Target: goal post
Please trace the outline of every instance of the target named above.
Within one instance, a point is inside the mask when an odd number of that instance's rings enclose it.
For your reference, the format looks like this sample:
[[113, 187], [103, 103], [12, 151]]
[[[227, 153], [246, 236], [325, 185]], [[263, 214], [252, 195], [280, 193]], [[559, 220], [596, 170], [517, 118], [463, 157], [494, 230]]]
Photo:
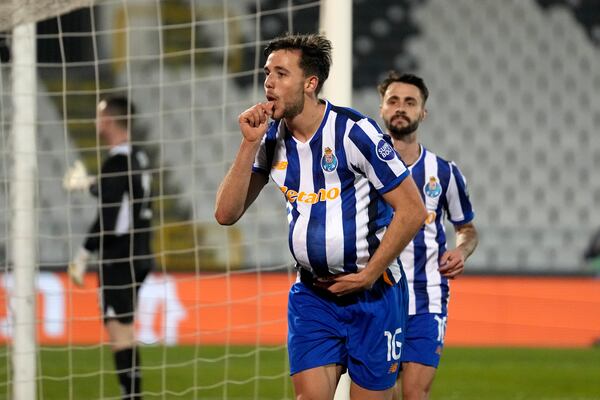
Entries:
[[12, 96], [13, 108], [12, 131], [12, 159], [13, 169], [10, 192], [11, 206], [11, 242], [14, 285], [9, 300], [14, 313], [13, 317], [14, 337], [12, 357], [13, 375], [13, 394], [15, 399], [36, 399], [36, 340], [35, 336], [36, 318], [35, 274], [37, 263], [37, 230], [36, 207], [37, 166], [36, 123], [36, 58], [35, 23], [27, 23], [16, 27], [13, 31], [12, 74]]

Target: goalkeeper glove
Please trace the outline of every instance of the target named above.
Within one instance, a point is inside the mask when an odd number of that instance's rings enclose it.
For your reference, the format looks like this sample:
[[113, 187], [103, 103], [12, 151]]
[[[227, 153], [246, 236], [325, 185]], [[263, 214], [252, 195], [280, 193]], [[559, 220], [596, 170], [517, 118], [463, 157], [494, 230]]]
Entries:
[[87, 268], [87, 263], [90, 257], [90, 252], [82, 247], [78, 252], [74, 259], [69, 263], [68, 268], [68, 274], [73, 283], [79, 286], [83, 286], [83, 282], [85, 273]]
[[77, 160], [72, 167], [67, 170], [63, 178], [63, 186], [65, 190], [70, 191], [87, 191], [92, 183], [94, 182], [94, 178], [88, 176], [87, 171], [84, 165], [81, 161]]

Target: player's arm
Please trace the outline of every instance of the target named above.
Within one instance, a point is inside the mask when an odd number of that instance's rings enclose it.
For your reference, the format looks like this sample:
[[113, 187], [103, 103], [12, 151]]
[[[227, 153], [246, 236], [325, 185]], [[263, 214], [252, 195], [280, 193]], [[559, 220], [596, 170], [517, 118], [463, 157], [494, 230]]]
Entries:
[[454, 226], [456, 237], [456, 247], [453, 249], [445, 252], [440, 259], [440, 263], [439, 272], [447, 278], [452, 279], [463, 272], [466, 259], [473, 253], [478, 243], [478, 234], [473, 222]]
[[370, 288], [412, 239], [423, 224], [427, 216], [426, 210], [417, 188], [411, 176], [407, 176], [398, 186], [383, 195], [384, 199], [394, 210], [394, 215], [383, 237], [379, 246], [364, 269], [357, 273], [340, 276], [335, 278], [336, 283], [330, 286], [329, 290], [338, 295], [344, 295], [356, 291]]
[[240, 218], [257, 197], [268, 180], [267, 176], [252, 171], [252, 167], [263, 137], [267, 130], [269, 118], [272, 114], [272, 102], [258, 104], [241, 113], [238, 120], [243, 137], [241, 144], [235, 159], [219, 188], [216, 196], [215, 215], [217, 222], [223, 225], [232, 225]]

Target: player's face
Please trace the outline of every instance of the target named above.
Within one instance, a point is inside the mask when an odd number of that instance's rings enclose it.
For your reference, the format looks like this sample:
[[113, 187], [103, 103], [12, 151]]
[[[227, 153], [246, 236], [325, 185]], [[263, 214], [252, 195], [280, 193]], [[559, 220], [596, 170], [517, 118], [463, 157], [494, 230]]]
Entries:
[[304, 90], [306, 79], [303, 70], [299, 67], [300, 55], [300, 50], [278, 50], [271, 53], [268, 57], [264, 67], [265, 75], [264, 87], [267, 100], [272, 101], [274, 105], [272, 119], [292, 118], [303, 112], [305, 98], [304, 95]]
[[413, 85], [400, 82], [393, 82], [388, 87], [382, 100], [380, 111], [380, 115], [383, 120], [389, 134], [396, 139], [400, 139], [416, 131], [420, 122], [426, 117], [426, 112], [419, 89]]

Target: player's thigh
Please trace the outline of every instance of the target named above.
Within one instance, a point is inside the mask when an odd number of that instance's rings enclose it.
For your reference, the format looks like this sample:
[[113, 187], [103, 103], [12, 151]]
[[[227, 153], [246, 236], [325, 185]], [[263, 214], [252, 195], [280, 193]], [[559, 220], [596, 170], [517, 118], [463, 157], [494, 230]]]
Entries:
[[434, 380], [436, 368], [418, 363], [412, 362], [407, 362], [402, 364], [402, 370], [400, 378], [402, 397], [403, 400], [409, 400], [427, 398]]
[[343, 370], [341, 365], [332, 364], [308, 369], [307, 369], [292, 375], [292, 380], [297, 398], [316, 400], [331, 400], [334, 396], [336, 387]]
[[362, 387], [353, 382], [352, 382], [350, 390], [350, 398], [353, 400], [391, 400], [393, 393], [393, 388], [377, 391], [369, 390]]

